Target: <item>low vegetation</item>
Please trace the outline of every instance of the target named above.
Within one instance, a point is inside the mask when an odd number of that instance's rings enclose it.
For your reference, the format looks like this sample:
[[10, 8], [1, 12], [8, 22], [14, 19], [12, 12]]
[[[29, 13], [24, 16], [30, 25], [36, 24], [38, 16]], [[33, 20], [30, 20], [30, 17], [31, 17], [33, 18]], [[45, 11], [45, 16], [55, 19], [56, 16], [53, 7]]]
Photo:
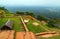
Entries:
[[[4, 23], [5, 24], [7, 22], [8, 19], [12, 20], [14, 24], [13, 24], [13, 30], [14, 30], [16, 31], [19, 32], [19, 31], [22, 31], [23, 32], [24, 31], [23, 25], [19, 16], [21, 15], [22, 17], [25, 21], [26, 19], [29, 20], [26, 24], [29, 31], [33, 32], [34, 33], [48, 32], [48, 31], [58, 31], [60, 33], [60, 20], [57, 19], [51, 19], [51, 18], [48, 18], [41, 15], [39, 15], [35, 17], [35, 15], [33, 14], [33, 12], [20, 12], [18, 11], [14, 14], [8, 11], [8, 10], [3, 7], [0, 7], [0, 29]], [[41, 36], [40, 39], [60, 39], [60, 35], [57, 36], [51, 37], [50, 38], [42, 38]], [[26, 16], [28, 16], [28, 15], [31, 16], [31, 17], [28, 17], [26, 18]], [[37, 25], [34, 25], [33, 23], [37, 23]], [[36, 19], [32, 19], [34, 17], [34, 18], [36, 18]], [[4, 11], [4, 12], [1, 12], [1, 11]], [[33, 17], [31, 18], [31, 17]]]

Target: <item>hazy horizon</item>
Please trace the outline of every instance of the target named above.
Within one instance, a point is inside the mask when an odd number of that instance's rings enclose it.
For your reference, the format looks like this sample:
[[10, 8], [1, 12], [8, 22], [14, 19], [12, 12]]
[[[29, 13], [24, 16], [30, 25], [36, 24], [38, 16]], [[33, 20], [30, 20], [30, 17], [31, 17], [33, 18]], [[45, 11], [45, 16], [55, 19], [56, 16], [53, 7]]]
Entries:
[[60, 0], [0, 0], [0, 6], [44, 6], [51, 7], [52, 6], [53, 7], [58, 6], [56, 7], [60, 6]]

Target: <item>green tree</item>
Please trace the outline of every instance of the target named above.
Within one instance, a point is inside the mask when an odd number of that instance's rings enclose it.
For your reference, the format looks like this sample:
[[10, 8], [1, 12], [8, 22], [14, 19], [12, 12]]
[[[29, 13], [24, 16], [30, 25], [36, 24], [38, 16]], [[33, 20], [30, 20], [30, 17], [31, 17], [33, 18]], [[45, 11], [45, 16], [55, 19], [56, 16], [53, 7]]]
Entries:
[[41, 21], [43, 20], [44, 21], [48, 21], [48, 18], [45, 17], [41, 15], [37, 15], [37, 19]]
[[58, 23], [54, 20], [50, 20], [48, 23], [48, 26], [51, 27], [60, 28], [60, 24]]
[[0, 7], [0, 12], [2, 10], [7, 13], [10, 12], [4, 7]]
[[26, 15], [31, 15], [29, 16], [35, 17], [34, 13], [32, 12], [26, 12], [25, 11]]
[[17, 11], [16, 14], [20, 15], [24, 15], [24, 12], [21, 12]]

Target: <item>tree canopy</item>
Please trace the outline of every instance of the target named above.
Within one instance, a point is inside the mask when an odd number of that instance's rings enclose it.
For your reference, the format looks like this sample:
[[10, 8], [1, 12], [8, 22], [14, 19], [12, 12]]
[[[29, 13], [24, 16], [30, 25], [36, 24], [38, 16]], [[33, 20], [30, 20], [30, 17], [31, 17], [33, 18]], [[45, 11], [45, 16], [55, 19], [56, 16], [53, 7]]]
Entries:
[[41, 21], [43, 20], [44, 21], [48, 21], [48, 18], [45, 17], [41, 15], [37, 15], [37, 19]]
[[31, 15], [29, 16], [35, 17], [34, 13], [32, 12], [26, 12], [25, 11], [26, 15]]
[[20, 15], [24, 15], [24, 12], [17, 11], [16, 14]]

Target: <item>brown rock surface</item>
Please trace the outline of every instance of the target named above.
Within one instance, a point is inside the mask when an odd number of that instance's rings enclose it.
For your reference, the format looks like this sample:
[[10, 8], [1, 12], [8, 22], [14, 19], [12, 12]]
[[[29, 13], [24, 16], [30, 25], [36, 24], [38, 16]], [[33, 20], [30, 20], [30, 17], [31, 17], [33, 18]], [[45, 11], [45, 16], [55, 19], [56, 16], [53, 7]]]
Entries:
[[0, 39], [7, 39], [9, 35], [10, 31], [2, 31], [0, 34]]
[[16, 39], [24, 39], [24, 33], [22, 32], [17, 32], [16, 35]]
[[36, 37], [31, 31], [30, 34], [32, 39], [36, 39]]
[[12, 30], [10, 34], [8, 39], [14, 39], [14, 32], [16, 32]]
[[32, 39], [28, 31], [27, 33], [26, 31], [25, 35], [25, 39]]

